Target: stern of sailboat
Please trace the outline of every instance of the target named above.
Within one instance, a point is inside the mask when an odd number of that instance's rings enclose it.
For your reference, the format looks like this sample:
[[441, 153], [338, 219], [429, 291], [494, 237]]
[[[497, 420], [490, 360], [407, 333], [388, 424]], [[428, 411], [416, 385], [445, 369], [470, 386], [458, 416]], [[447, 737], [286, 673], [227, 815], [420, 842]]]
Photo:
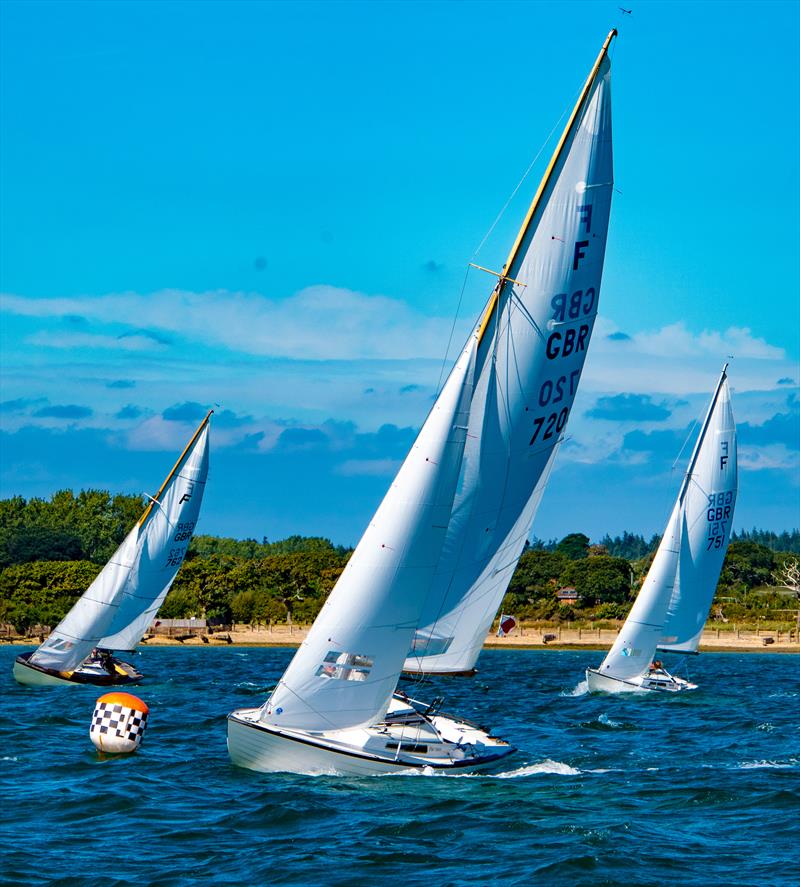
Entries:
[[106, 687], [129, 685], [139, 683], [143, 677], [132, 664], [115, 658], [111, 659], [113, 673], [98, 664], [91, 661], [84, 664], [73, 672], [63, 672], [38, 666], [29, 660], [33, 653], [29, 652], [16, 657], [13, 668], [13, 676], [18, 683], [27, 686], [46, 686], [79, 685]]

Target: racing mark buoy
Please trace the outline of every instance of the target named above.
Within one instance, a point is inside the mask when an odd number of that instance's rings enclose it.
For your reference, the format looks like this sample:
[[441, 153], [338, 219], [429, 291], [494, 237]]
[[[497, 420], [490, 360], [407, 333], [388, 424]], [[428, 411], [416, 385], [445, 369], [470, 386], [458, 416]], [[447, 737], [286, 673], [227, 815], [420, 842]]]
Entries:
[[89, 733], [91, 739], [96, 748], [102, 752], [113, 753], [133, 753], [140, 745], [145, 731], [149, 708], [142, 700], [131, 694], [123, 692], [110, 692], [100, 697], [96, 703]]

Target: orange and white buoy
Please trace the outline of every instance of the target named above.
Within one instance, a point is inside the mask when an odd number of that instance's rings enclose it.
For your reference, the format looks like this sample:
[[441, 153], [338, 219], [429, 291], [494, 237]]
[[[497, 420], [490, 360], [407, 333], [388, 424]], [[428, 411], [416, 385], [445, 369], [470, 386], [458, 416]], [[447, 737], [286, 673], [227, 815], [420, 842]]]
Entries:
[[140, 746], [146, 726], [149, 708], [140, 698], [125, 692], [110, 692], [100, 697], [96, 703], [89, 733], [94, 746], [102, 752], [115, 753], [133, 753]]

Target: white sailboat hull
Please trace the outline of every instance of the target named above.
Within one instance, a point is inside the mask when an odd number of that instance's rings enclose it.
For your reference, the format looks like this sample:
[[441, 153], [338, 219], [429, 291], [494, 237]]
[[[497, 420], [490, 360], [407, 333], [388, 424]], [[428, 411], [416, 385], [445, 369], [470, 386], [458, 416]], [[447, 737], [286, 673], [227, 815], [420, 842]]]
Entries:
[[616, 678], [610, 675], [605, 675], [593, 669], [586, 669], [586, 676], [589, 692], [618, 693], [643, 692], [680, 692], [698, 689], [697, 685], [672, 675], [665, 671], [655, 675], [651, 674], [642, 675], [629, 679]]
[[298, 730], [281, 729], [258, 720], [262, 709], [242, 709], [228, 715], [228, 751], [234, 765], [261, 772], [287, 772], [315, 775], [371, 776], [414, 771], [474, 772], [494, 767], [516, 749], [465, 722], [439, 715], [432, 716], [422, 731], [389, 721], [371, 727], [315, 733]]
[[72, 672], [58, 672], [54, 670], [42, 668], [29, 663], [26, 659], [32, 654], [24, 654], [16, 658], [13, 668], [13, 676], [18, 683], [30, 687], [76, 685], [87, 685], [103, 687], [127, 685], [138, 683], [143, 677], [131, 664], [113, 658], [116, 672], [113, 676], [98, 663], [88, 662]]

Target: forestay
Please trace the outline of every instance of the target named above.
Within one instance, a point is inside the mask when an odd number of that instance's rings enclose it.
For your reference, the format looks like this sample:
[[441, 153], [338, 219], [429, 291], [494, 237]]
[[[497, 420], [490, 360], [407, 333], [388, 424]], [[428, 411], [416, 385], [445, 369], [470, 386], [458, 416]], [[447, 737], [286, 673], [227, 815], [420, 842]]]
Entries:
[[568, 124], [516, 242], [479, 329], [478, 379], [472, 403], [462, 479], [450, 520], [441, 560], [405, 670], [429, 672], [464, 672], [472, 669], [529, 535], [557, 445], [562, 439], [578, 387], [597, 312], [613, 185], [610, 67], [606, 52], [610, 35]]
[[31, 656], [31, 663], [45, 668], [68, 672], [79, 666], [96, 646], [111, 649], [131, 649], [140, 640], [169, 589], [184, 558], [199, 513], [208, 469], [208, 414], [144, 514], [91, 585], [47, 639]]
[[452, 506], [464, 447], [467, 413], [472, 393], [477, 339], [473, 337], [459, 358], [411, 450], [301, 647], [263, 708], [260, 718], [266, 723], [310, 731], [321, 731], [373, 724], [385, 716], [438, 562]]

